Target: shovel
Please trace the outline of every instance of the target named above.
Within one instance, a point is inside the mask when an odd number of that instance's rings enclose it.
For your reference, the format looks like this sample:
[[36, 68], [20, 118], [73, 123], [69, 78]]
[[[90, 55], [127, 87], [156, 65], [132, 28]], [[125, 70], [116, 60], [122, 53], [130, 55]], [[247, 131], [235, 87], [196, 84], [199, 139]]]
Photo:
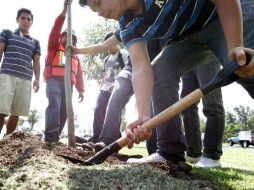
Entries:
[[[228, 85], [240, 78], [234, 72], [239, 66], [236, 61], [232, 61], [217, 73], [218, 74], [207, 84], [195, 90], [191, 93], [182, 99], [175, 103], [159, 114], [155, 116], [143, 124], [142, 127], [145, 127], [149, 129], [152, 129], [165, 122], [184, 110], [200, 100], [204, 96], [215, 89], [221, 87]], [[128, 140], [127, 136], [123, 136], [94, 155], [87, 160], [81, 160], [65, 155], [58, 155], [74, 163], [79, 163], [85, 165], [90, 165], [99, 164], [105, 161], [109, 156], [118, 151], [128, 144]], [[246, 65], [251, 61], [252, 56], [246, 53]]]

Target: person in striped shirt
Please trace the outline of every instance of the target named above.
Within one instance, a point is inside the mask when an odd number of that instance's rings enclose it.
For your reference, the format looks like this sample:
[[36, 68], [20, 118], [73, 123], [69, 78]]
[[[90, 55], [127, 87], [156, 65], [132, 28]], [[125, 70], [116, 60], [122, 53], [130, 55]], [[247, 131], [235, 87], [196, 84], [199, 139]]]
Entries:
[[[179, 100], [178, 90], [178, 86], [181, 76], [199, 65], [205, 64], [212, 53], [216, 56], [222, 65], [226, 65], [230, 60], [235, 59], [242, 67], [235, 72], [241, 77], [247, 77], [237, 81], [246, 89], [252, 98], [254, 98], [254, 58], [248, 65], [244, 65], [246, 61], [245, 52], [254, 55], [254, 0], [227, 0], [223, 1], [219, 0], [115, 0], [78, 0], [81, 6], [88, 6], [100, 16], [105, 18], [118, 20], [121, 32], [120, 33], [121, 39], [129, 53], [133, 67], [133, 86], [135, 95], [138, 114], [137, 119], [128, 125], [127, 134], [129, 138], [128, 147], [131, 148], [134, 142], [138, 143], [142, 140], [149, 138], [151, 131], [142, 127], [142, 124], [149, 119], [150, 113], [150, 109], [149, 102], [153, 91], [153, 103], [156, 115], [174, 103]], [[184, 153], [186, 149], [184, 137], [179, 124], [180, 120], [179, 116], [177, 116], [157, 128], [158, 142], [158, 152], [140, 161], [149, 162], [164, 160], [169, 160], [175, 163], [181, 162], [185, 162]], [[167, 40], [166, 45], [161, 52], [153, 61], [151, 65], [147, 52], [146, 43], [146, 39], [162, 39]], [[172, 127], [168, 127], [170, 121], [170, 123]]]
[[[18, 9], [16, 20], [18, 24], [18, 28], [14, 32], [7, 29], [3, 30], [0, 34], [0, 61], [2, 61], [0, 72], [0, 133], [4, 123], [4, 119], [8, 114], [9, 116], [6, 126], [7, 130], [6, 134], [12, 133], [16, 128], [18, 122], [19, 116], [28, 116], [29, 112], [31, 96], [31, 89], [33, 87], [35, 93], [39, 90], [40, 66], [40, 57], [41, 53], [39, 41], [31, 37], [29, 33], [29, 30], [32, 25], [33, 21], [33, 15], [31, 11], [24, 8]], [[31, 87], [31, 83], [33, 76], [34, 72], [34, 79]]]

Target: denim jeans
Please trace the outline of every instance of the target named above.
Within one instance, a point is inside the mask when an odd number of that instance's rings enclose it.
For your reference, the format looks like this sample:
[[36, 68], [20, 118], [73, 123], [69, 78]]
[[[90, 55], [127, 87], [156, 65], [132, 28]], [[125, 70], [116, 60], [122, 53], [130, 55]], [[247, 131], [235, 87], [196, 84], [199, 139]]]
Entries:
[[111, 93], [108, 93], [110, 92], [100, 90], [100, 91], [97, 98], [96, 105], [94, 113], [93, 128], [93, 135], [94, 141], [98, 141], [100, 135], [102, 131], [104, 121], [105, 117], [106, 110]]
[[[191, 34], [187, 35], [182, 39], [178, 41], [173, 41], [169, 43], [155, 59], [152, 63], [154, 71], [154, 81], [153, 102], [155, 113], [156, 115], [171, 105], [179, 100], [179, 93], [178, 95], [180, 77], [200, 65], [208, 63], [213, 53], [214, 53], [222, 65], [225, 65], [229, 62], [227, 54], [227, 47], [225, 38], [218, 18], [216, 18], [207, 26], [201, 30]], [[170, 120], [157, 128], [158, 142], [158, 148], [157, 152], [166, 158], [172, 160], [184, 160], [184, 151], [186, 150], [185, 141], [181, 128], [180, 117], [177, 115]], [[254, 0], [241, 0], [244, 24], [244, 41], [246, 47], [254, 48]], [[254, 77], [249, 78], [236, 81], [241, 84], [248, 92], [253, 99], [254, 97]], [[220, 136], [216, 138], [221, 138]]]
[[60, 134], [61, 134], [65, 124], [67, 116], [66, 111], [65, 89], [64, 80], [60, 78], [56, 77], [51, 77], [47, 82], [46, 89], [46, 93], [48, 100], [48, 107], [46, 108], [45, 117], [45, 141], [50, 142], [58, 142]]
[[122, 115], [122, 112], [125, 106], [128, 102], [130, 98], [133, 94], [132, 81], [128, 78], [123, 77], [120, 77], [116, 78], [113, 91], [108, 103], [106, 114], [103, 126], [102, 132], [100, 136], [99, 141], [103, 142], [107, 145], [108, 145], [117, 140], [120, 136], [119, 137], [120, 131], [120, 127]]
[[[205, 96], [202, 100], [203, 106], [203, 112], [207, 119], [206, 121], [204, 141], [204, 156], [216, 160], [218, 160], [222, 154], [222, 141], [225, 124], [225, 113], [223, 105], [221, 89], [218, 88], [213, 91]], [[198, 157], [202, 155], [202, 146], [200, 126], [198, 110], [198, 102], [182, 112], [183, 121], [185, 130], [185, 134], [187, 146], [187, 155], [191, 157]], [[213, 77], [220, 70], [220, 66], [217, 59], [215, 57], [211, 57], [211, 61], [207, 65], [201, 66], [192, 71], [189, 72], [182, 77], [183, 87], [181, 95], [182, 98], [201, 86], [202, 86], [209, 82]]]

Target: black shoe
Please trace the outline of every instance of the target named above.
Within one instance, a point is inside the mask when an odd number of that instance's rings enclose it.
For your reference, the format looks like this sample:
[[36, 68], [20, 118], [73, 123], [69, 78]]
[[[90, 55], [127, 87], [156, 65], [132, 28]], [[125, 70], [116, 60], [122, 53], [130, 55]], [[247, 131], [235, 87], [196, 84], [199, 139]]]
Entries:
[[85, 143], [81, 144], [81, 147], [85, 150], [94, 151], [94, 145], [88, 142], [89, 143]]
[[93, 137], [92, 137], [86, 141], [89, 142], [87, 143], [93, 144], [93, 147], [94, 145], [94, 144], [98, 142], [98, 139], [97, 139]]
[[106, 147], [106, 144], [103, 142], [97, 142], [97, 144], [96, 142], [94, 146], [95, 152], [98, 152]]
[[81, 137], [75, 136], [76, 140], [76, 143], [82, 144], [83, 143], [87, 143], [89, 141]]
[[167, 160], [167, 164], [170, 166], [172, 166], [177, 170], [187, 173], [188, 173], [192, 170], [192, 166], [183, 161], [173, 162], [169, 160]]

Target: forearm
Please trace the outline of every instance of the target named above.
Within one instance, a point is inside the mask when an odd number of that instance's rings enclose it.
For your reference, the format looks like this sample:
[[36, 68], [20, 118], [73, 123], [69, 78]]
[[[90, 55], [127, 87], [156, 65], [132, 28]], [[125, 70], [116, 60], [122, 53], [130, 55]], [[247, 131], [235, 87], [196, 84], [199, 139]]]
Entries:
[[35, 77], [36, 78], [34, 79], [39, 81], [40, 77], [40, 55], [39, 54], [35, 54], [33, 58], [33, 68]]
[[116, 37], [114, 36], [111, 37], [107, 39], [108, 40], [101, 42], [103, 43], [100, 43], [93, 45], [82, 48], [77, 48], [77, 54], [95, 54], [100, 52], [105, 51], [116, 45], [120, 43]]
[[[67, 13], [67, 5], [68, 5], [68, 3], [71, 3], [71, 1], [65, 0], [65, 2], [64, 2], [64, 6], [62, 11], [61, 14], [60, 14], [62, 17], [65, 17]], [[67, 3], [67, 2], [69, 2]]]
[[1, 42], [0, 43], [0, 63], [2, 60], [2, 56], [5, 48], [5, 44]]
[[145, 117], [148, 118], [150, 117], [150, 108], [151, 100], [153, 85], [153, 75], [152, 68], [150, 65], [146, 65], [148, 66], [140, 68], [135, 68], [135, 65], [133, 68], [132, 82], [135, 96], [136, 100], [136, 106], [138, 114], [138, 118], [141, 119]]
[[128, 50], [130, 57], [132, 65], [132, 80], [133, 88], [136, 100], [136, 105], [138, 114], [138, 118], [143, 121], [150, 117], [150, 110], [151, 98], [153, 86], [153, 76], [152, 67], [150, 63], [150, 60], [148, 55], [146, 43], [144, 42], [140, 42], [135, 44], [128, 48]]
[[241, 46], [243, 46], [243, 30], [242, 15], [241, 11], [240, 2], [239, 0], [212, 0], [216, 6], [217, 8], [221, 24], [226, 37], [228, 49], [229, 50], [234, 47]]
[[107, 50], [98, 45], [93, 45], [95, 46], [89, 46], [82, 48], [77, 48], [77, 54], [94, 54], [98, 52], [100, 52], [105, 50]]
[[39, 81], [40, 77], [40, 64], [34, 64], [33, 68], [35, 77], [36, 78], [34, 79]]

